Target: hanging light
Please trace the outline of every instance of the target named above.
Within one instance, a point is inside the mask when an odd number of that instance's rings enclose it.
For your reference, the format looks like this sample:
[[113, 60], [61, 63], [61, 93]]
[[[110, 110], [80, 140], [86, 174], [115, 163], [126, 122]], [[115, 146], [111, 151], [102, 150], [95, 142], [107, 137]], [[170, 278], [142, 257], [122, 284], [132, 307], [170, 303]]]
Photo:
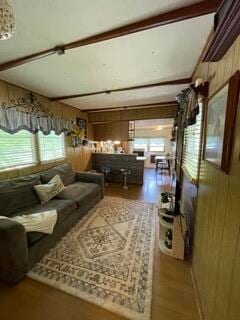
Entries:
[[7, 0], [0, 0], [0, 40], [6, 40], [10, 38], [14, 33], [16, 29], [16, 24], [13, 10], [9, 3], [8, 4]]

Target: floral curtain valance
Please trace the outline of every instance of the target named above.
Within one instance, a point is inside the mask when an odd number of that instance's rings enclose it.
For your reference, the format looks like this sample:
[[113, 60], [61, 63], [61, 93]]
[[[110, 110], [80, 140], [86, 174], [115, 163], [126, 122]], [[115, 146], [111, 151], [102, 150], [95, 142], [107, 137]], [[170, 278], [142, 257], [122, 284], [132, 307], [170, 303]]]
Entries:
[[71, 121], [53, 117], [47, 116], [39, 116], [35, 114], [22, 112], [14, 108], [0, 108], [0, 129], [1, 129], [8, 133], [13, 134], [17, 132], [22, 129], [24, 129], [34, 134], [41, 131], [47, 136], [52, 130], [58, 135], [62, 133], [70, 133], [71, 129]]
[[186, 88], [187, 89], [181, 91], [181, 93], [177, 95], [177, 100], [179, 104], [178, 116], [175, 122], [175, 126], [179, 122], [178, 120], [180, 119], [180, 124], [184, 127], [195, 124], [196, 122], [196, 118], [199, 112], [199, 105], [208, 94], [208, 91], [209, 83], [205, 81], [204, 83], [202, 79], [195, 80], [197, 84], [191, 84], [190, 87]]
[[191, 87], [189, 87], [181, 92], [177, 97], [177, 100], [179, 104], [182, 113], [181, 124], [182, 126], [186, 127], [190, 125], [193, 125], [196, 121], [196, 117], [199, 112], [199, 108], [198, 101], [197, 92]]

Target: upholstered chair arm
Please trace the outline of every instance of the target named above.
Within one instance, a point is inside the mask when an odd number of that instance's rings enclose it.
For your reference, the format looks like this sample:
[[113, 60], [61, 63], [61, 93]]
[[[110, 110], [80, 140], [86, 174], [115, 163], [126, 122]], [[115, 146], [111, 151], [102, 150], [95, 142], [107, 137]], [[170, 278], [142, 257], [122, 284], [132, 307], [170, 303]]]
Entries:
[[82, 172], [76, 172], [76, 180], [78, 181], [85, 182], [94, 183], [98, 184], [101, 188], [102, 193], [102, 197], [104, 197], [105, 188], [104, 183], [104, 175], [102, 173], [98, 173]]
[[0, 219], [0, 280], [10, 284], [14, 284], [23, 278], [26, 273], [28, 269], [28, 251], [26, 234], [24, 226], [17, 222], [13, 221], [9, 219]]

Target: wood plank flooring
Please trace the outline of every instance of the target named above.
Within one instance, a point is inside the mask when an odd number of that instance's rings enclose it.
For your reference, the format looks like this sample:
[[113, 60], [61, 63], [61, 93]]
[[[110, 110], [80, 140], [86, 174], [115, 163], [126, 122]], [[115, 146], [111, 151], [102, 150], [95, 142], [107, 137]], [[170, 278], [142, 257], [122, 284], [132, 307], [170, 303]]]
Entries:
[[[26, 278], [14, 287], [4, 285], [0, 285], [0, 320], [66, 320], [122, 320], [127, 319], [101, 308], [97, 306], [31, 279]], [[199, 320], [195, 294], [190, 273], [190, 263], [187, 261], [183, 262], [175, 260], [160, 253], [158, 246], [158, 226], [156, 226], [157, 231], [156, 237], [153, 288], [152, 313], [152, 320]], [[155, 174], [154, 169], [147, 169], [145, 172], [144, 186], [129, 186], [129, 190], [126, 191], [122, 189], [121, 185], [115, 184], [110, 184], [106, 190], [106, 195], [139, 200], [149, 202], [155, 202], [158, 196], [161, 191], [169, 191], [171, 182], [170, 178], [166, 175]]]

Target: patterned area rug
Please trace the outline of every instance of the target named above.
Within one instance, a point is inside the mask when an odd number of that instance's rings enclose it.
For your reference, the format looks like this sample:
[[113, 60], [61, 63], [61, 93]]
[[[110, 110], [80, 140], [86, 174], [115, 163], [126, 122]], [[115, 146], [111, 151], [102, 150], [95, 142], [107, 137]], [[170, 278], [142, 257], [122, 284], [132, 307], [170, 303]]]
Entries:
[[117, 198], [106, 197], [93, 208], [47, 255], [29, 272], [28, 276], [83, 299], [134, 320], [151, 319], [151, 304], [154, 244], [155, 214], [154, 204], [133, 201]]

